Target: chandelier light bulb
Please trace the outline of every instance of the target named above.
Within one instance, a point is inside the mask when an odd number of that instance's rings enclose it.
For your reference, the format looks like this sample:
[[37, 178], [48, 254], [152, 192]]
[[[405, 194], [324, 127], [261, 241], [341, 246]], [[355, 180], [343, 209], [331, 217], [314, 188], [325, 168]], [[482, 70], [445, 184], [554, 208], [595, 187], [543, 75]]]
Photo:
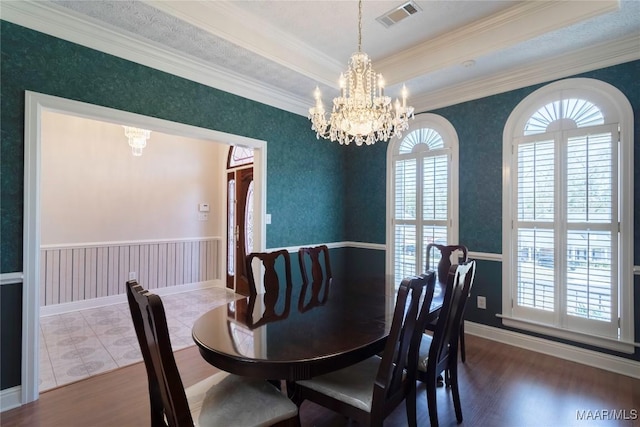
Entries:
[[339, 79], [340, 95], [341, 97], [345, 97], [346, 93], [346, 87], [347, 83], [343, 73], [342, 72]]
[[403, 83], [402, 94], [403, 104], [403, 108], [406, 108], [406, 102], [408, 95], [408, 91], [405, 85]]
[[378, 95], [379, 97], [383, 97], [384, 95], [384, 90], [385, 82], [382, 74], [378, 74], [378, 86], [379, 90]]

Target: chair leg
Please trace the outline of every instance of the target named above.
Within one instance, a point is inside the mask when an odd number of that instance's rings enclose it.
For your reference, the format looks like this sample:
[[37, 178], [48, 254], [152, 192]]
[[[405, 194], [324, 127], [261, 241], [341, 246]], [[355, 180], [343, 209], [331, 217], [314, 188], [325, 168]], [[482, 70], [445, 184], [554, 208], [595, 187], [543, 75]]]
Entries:
[[302, 404], [305, 399], [301, 395], [300, 389], [294, 381], [286, 381], [286, 388], [287, 396], [299, 408]]
[[417, 405], [416, 401], [417, 397], [415, 384], [414, 384], [405, 400], [406, 404], [407, 418], [409, 427], [417, 427], [417, 409], [416, 405]]
[[450, 378], [451, 388], [457, 422], [461, 423], [463, 419], [458, 384], [457, 361], [449, 370], [448, 368]]
[[461, 355], [461, 359], [464, 364], [466, 360], [465, 344], [464, 323], [464, 319], [461, 323], [459, 334], [459, 338]]
[[431, 377], [426, 383], [426, 390], [427, 400], [430, 422], [431, 427], [438, 427], [438, 423], [436, 395], [436, 383], [435, 378]]

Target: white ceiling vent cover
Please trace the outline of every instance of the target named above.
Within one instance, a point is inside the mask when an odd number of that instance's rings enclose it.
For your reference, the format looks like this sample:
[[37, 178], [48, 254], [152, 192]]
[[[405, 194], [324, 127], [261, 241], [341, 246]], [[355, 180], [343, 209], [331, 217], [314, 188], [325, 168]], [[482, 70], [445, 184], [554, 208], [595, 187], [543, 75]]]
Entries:
[[388, 28], [393, 25], [412, 15], [421, 11], [422, 9], [412, 0], [399, 6], [376, 18], [376, 20]]

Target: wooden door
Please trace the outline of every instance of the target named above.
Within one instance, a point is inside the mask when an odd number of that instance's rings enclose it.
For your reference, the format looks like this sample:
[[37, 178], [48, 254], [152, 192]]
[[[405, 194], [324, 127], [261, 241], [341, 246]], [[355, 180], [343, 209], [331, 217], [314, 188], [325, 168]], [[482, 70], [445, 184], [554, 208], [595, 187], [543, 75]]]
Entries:
[[249, 289], [245, 263], [246, 255], [252, 251], [253, 233], [253, 168], [245, 168], [229, 172], [227, 177], [229, 194], [228, 201], [228, 251], [233, 251], [232, 256], [227, 256], [227, 287], [242, 295], [249, 295]]

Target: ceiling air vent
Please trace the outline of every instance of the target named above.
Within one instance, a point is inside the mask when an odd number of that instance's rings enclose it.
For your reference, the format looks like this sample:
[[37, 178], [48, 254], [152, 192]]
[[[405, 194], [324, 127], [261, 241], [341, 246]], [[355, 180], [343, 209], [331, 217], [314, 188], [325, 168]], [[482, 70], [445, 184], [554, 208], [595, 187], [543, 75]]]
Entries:
[[422, 10], [413, 0], [400, 5], [375, 19], [388, 28], [396, 24], [406, 18]]

